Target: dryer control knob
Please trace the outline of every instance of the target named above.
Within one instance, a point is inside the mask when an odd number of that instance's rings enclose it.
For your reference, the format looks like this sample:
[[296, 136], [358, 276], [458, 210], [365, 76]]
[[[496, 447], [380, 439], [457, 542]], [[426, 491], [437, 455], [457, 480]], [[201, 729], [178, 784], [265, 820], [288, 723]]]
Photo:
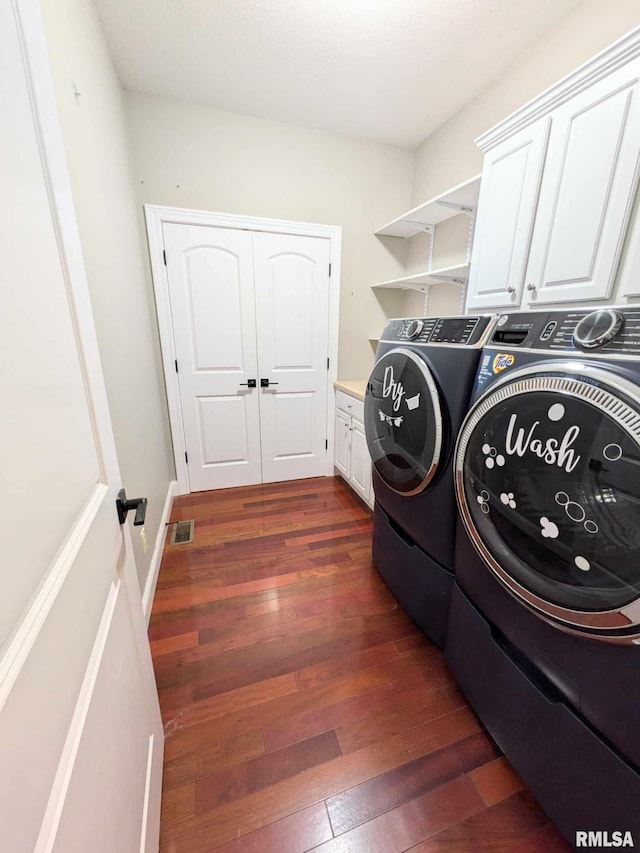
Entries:
[[611, 309], [601, 309], [588, 314], [579, 321], [574, 330], [573, 337], [574, 343], [581, 348], [592, 349], [603, 345], [614, 338], [622, 328], [623, 318], [619, 312]]
[[416, 319], [411, 321], [407, 326], [406, 332], [407, 338], [414, 338], [418, 336], [422, 331], [425, 323], [421, 320]]

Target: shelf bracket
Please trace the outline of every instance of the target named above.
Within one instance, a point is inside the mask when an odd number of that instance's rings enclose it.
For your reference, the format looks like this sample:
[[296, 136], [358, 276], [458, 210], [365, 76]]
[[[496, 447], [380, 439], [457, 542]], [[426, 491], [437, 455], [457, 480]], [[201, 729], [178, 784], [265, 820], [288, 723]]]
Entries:
[[435, 281], [445, 283], [450, 283], [455, 284], [462, 285], [466, 284], [466, 279], [457, 277], [442, 275], [432, 275]]
[[[435, 238], [433, 234], [429, 242], [429, 247], [427, 263], [427, 268], [430, 273], [433, 263], [433, 253]], [[425, 315], [426, 317], [426, 312]]]
[[423, 316], [426, 317], [429, 315], [429, 298], [431, 290], [428, 287], [424, 295], [423, 306]]
[[427, 224], [420, 222], [409, 220], [404, 220], [410, 225], [414, 226], [422, 232], [426, 233], [433, 236], [436, 227], [432, 224]]
[[461, 288], [460, 292], [460, 296], [459, 309], [461, 315], [464, 314], [467, 292], [467, 284], [465, 281], [465, 285]]
[[466, 253], [466, 260], [468, 264], [471, 260], [471, 257], [473, 244], [473, 240], [475, 227], [475, 209], [473, 215], [470, 216], [469, 221], [469, 225], [467, 238]]
[[471, 207], [462, 205], [456, 203], [444, 201], [438, 201], [437, 203], [442, 206], [446, 207], [453, 210], [457, 210], [459, 213], [464, 214], [470, 217], [475, 216], [475, 207]]

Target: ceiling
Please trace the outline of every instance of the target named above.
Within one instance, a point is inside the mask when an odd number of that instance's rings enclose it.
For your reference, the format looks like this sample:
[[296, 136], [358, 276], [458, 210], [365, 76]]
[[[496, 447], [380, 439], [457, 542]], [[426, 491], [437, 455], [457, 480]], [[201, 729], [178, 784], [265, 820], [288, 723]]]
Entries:
[[122, 85], [129, 90], [216, 107], [220, 109], [407, 146], [414, 147], [491, 82], [553, 24], [579, 4], [580, 0], [383, 0], [134, 0], [95, 0]]

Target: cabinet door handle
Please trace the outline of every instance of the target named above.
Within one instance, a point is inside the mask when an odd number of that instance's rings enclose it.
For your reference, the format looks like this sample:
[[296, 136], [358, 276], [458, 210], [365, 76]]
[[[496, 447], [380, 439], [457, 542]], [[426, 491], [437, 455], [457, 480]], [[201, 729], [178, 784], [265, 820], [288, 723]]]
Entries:
[[245, 383], [239, 383], [240, 386], [245, 386], [251, 388], [256, 388], [257, 383], [256, 379], [250, 379]]
[[532, 283], [528, 283], [527, 286], [527, 290], [530, 291], [535, 291], [536, 289], [536, 285]]
[[516, 288], [513, 286], [508, 286], [506, 289], [507, 293], [511, 294], [515, 292]]

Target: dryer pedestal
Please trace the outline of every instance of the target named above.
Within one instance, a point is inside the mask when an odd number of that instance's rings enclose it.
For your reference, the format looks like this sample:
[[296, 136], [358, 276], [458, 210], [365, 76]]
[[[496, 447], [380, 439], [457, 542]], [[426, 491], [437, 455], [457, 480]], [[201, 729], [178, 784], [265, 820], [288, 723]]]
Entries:
[[607, 745], [564, 701], [558, 690], [486, 620], [456, 584], [452, 595], [446, 651], [446, 659], [462, 691], [499, 746], [553, 821], [571, 843], [576, 844], [576, 831], [632, 832], [634, 840], [640, 839], [640, 775], [616, 752]]
[[374, 511], [373, 544], [373, 562], [388, 586], [403, 608], [427, 636], [440, 648], [444, 647], [447, 629], [449, 604], [453, 583], [453, 575], [425, 554], [413, 541], [387, 514], [377, 502]]

